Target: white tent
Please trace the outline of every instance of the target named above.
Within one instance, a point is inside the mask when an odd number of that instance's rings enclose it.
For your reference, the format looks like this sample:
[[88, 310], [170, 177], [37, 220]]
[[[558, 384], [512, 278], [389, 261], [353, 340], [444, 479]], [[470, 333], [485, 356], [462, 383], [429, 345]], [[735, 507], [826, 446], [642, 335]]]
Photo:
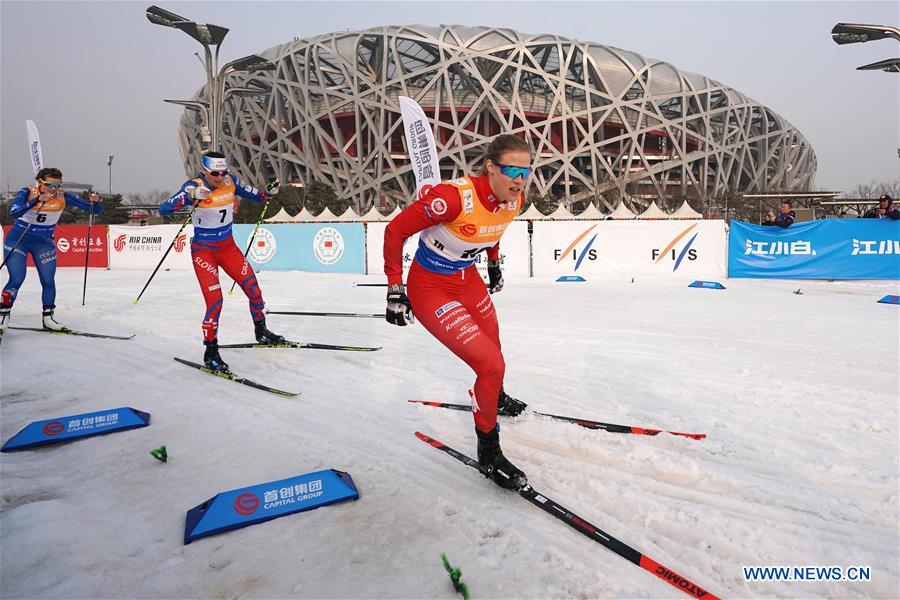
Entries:
[[655, 220], [662, 219], [668, 219], [669, 215], [660, 209], [654, 200], [648, 208], [635, 218], [640, 219], [651, 219]]
[[384, 217], [384, 220], [390, 221], [402, 212], [401, 208], [398, 205], [393, 211]]
[[532, 202], [526, 210], [517, 217], [518, 219], [529, 220], [542, 220], [546, 219], [546, 216], [536, 208], [536, 207]]
[[337, 216], [326, 206], [320, 214], [315, 217], [315, 222], [334, 222], [337, 220]]
[[624, 202], [620, 201], [620, 202], [613, 212], [606, 216], [607, 219], [623, 220], [626, 219], [634, 219], [635, 217], [634, 213], [625, 206]]
[[315, 220], [315, 216], [306, 209], [304, 206], [298, 214], [291, 218], [290, 222], [295, 223], [307, 222], [311, 222]]
[[265, 223], [286, 223], [291, 221], [291, 215], [285, 211], [283, 206], [279, 211], [279, 212], [272, 216], [264, 220]]
[[703, 218], [702, 214], [692, 209], [686, 200], [683, 205], [670, 215], [670, 218], [675, 219], [701, 219]]
[[357, 222], [361, 220], [360, 216], [355, 213], [352, 208], [348, 207], [347, 210], [340, 215], [337, 216], [335, 220], [338, 222]]
[[574, 219], [574, 216], [561, 202], [553, 212], [545, 217], [549, 220], [570, 220]]
[[584, 220], [600, 220], [604, 219], [606, 215], [603, 214], [593, 203], [589, 203], [586, 209], [579, 214], [574, 217], [575, 219]]
[[384, 216], [376, 209], [374, 205], [369, 211], [359, 217], [361, 220], [367, 222], [377, 222], [386, 220]]

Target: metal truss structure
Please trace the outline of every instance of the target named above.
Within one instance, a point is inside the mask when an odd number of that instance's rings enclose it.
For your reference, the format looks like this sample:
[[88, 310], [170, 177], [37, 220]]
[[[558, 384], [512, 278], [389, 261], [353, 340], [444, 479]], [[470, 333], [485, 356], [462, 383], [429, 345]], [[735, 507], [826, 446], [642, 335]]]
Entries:
[[[667, 62], [646, 59], [634, 52], [550, 35], [529, 36], [507, 29], [454, 26], [396, 26], [298, 39], [260, 53], [277, 65], [274, 71], [254, 74], [233, 73], [226, 82], [226, 87], [272, 87], [270, 95], [231, 94], [222, 110], [222, 148], [231, 158], [235, 170], [252, 182], [274, 177], [301, 184], [318, 180], [333, 186], [339, 197], [353, 199], [358, 211], [390, 197], [407, 203], [414, 195], [415, 186], [405, 146], [398, 95], [414, 97], [432, 122], [444, 180], [473, 172], [480, 164], [487, 141], [500, 132], [515, 133], [531, 142], [537, 168], [528, 192], [570, 201], [593, 200], [610, 210], [624, 197], [643, 207], [653, 200], [686, 199], [703, 202], [740, 192], [795, 191], [813, 188], [817, 159], [807, 139], [785, 119], [736, 90], [700, 75], [680, 71]], [[179, 141], [188, 174], [194, 172], [201, 150], [201, 114], [187, 110], [180, 121]]]

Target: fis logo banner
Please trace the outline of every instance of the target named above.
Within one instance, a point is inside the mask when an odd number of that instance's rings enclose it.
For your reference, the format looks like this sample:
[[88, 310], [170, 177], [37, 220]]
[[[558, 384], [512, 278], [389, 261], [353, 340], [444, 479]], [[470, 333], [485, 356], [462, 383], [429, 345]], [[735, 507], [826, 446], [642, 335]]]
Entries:
[[578, 271], [585, 258], [594, 262], [597, 258], [597, 251], [592, 249], [593, 244], [597, 238], [598, 234], [594, 233], [583, 246], [579, 247], [579, 243], [583, 240], [597, 228], [596, 224], [587, 228], [573, 239], [564, 250], [554, 249], [554, 257], [558, 265], [566, 260], [570, 260], [574, 261], [574, 267], [573, 271]]
[[697, 230], [680, 249], [677, 246], [681, 240], [697, 228], [697, 224], [693, 224], [686, 228], [673, 238], [661, 251], [656, 247], [651, 250], [651, 258], [657, 264], [666, 259], [673, 261], [673, 272], [677, 271], [683, 260], [693, 261], [697, 260], [698, 256], [697, 249], [691, 247], [699, 234]]
[[577, 275], [589, 278], [597, 277], [630, 278], [636, 276], [649, 277], [722, 277], [725, 272], [725, 239], [724, 222], [708, 220], [687, 223], [680, 221], [620, 221], [584, 222], [570, 221], [550, 222], [534, 221], [532, 239], [534, 276], [557, 278], [562, 275]]
[[150, 421], [150, 414], [128, 407], [119, 408], [55, 418], [31, 423], [5, 443], [0, 451], [5, 452], [21, 450], [119, 431], [148, 426]]
[[251, 525], [294, 513], [310, 510], [339, 502], [358, 499], [359, 494], [349, 473], [329, 469], [220, 493], [187, 512], [183, 543], [188, 544], [199, 538]]

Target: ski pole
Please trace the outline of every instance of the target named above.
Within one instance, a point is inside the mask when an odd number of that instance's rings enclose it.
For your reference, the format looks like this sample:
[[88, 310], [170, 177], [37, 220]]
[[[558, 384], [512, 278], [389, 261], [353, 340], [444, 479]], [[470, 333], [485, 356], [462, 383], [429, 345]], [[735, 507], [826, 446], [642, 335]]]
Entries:
[[293, 311], [278, 311], [265, 309], [265, 313], [269, 314], [303, 316], [342, 317], [365, 318], [379, 318], [383, 319], [387, 316], [383, 313], [381, 314], [363, 313], [349, 313], [327, 312], [315, 312]]
[[[266, 200], [261, 212], [255, 228], [252, 234], [244, 254], [245, 261], [247, 257], [263, 220], [269, 204], [270, 200]], [[230, 297], [233, 293], [234, 289], [236, 285], [236, 281], [234, 281], [228, 293]]]
[[137, 297], [133, 302], [133, 304], [137, 304], [145, 291], [163, 263], [174, 245], [175, 242], [183, 230], [191, 220], [195, 208], [199, 205], [200, 201], [198, 198], [193, 205], [187, 217], [169, 245], [169, 246], [148, 280]]
[[389, 285], [386, 283], [362, 283], [354, 281], [352, 285], [355, 287], [386, 287]]
[[89, 223], [87, 235], [87, 243], [85, 263], [84, 270], [83, 287], [82, 306], [85, 306], [87, 276], [88, 272], [89, 255], [91, 246], [91, 235], [93, 214], [93, 202], [91, 206], [91, 211], [89, 214]]

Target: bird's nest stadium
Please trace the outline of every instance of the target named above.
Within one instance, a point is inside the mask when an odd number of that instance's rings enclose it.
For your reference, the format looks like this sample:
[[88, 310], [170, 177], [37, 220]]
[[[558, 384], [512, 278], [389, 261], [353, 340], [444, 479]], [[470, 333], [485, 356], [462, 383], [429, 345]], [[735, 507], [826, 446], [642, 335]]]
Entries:
[[[642, 207], [654, 200], [686, 199], [698, 204], [739, 192], [795, 191], [813, 188], [817, 160], [809, 143], [797, 129], [778, 114], [736, 90], [698, 74], [680, 71], [667, 62], [647, 59], [631, 51], [549, 35], [527, 35], [508, 29], [455, 26], [387, 26], [362, 31], [333, 33], [282, 44], [260, 53], [277, 65], [273, 72], [229, 75], [226, 86], [266, 85], [272, 93], [253, 96], [229, 94], [222, 115], [221, 144], [237, 173], [254, 182], [275, 176], [293, 183], [325, 182], [361, 210], [389, 197], [406, 202], [414, 196], [415, 183], [407, 153], [398, 100], [401, 94], [417, 100], [432, 123], [439, 153], [443, 180], [474, 172], [491, 137], [504, 131], [524, 137], [532, 144], [536, 169], [528, 193], [571, 201], [594, 199], [600, 209], [612, 210], [623, 197]], [[193, 174], [202, 151], [200, 114], [185, 110], [177, 136], [187, 172]]]

